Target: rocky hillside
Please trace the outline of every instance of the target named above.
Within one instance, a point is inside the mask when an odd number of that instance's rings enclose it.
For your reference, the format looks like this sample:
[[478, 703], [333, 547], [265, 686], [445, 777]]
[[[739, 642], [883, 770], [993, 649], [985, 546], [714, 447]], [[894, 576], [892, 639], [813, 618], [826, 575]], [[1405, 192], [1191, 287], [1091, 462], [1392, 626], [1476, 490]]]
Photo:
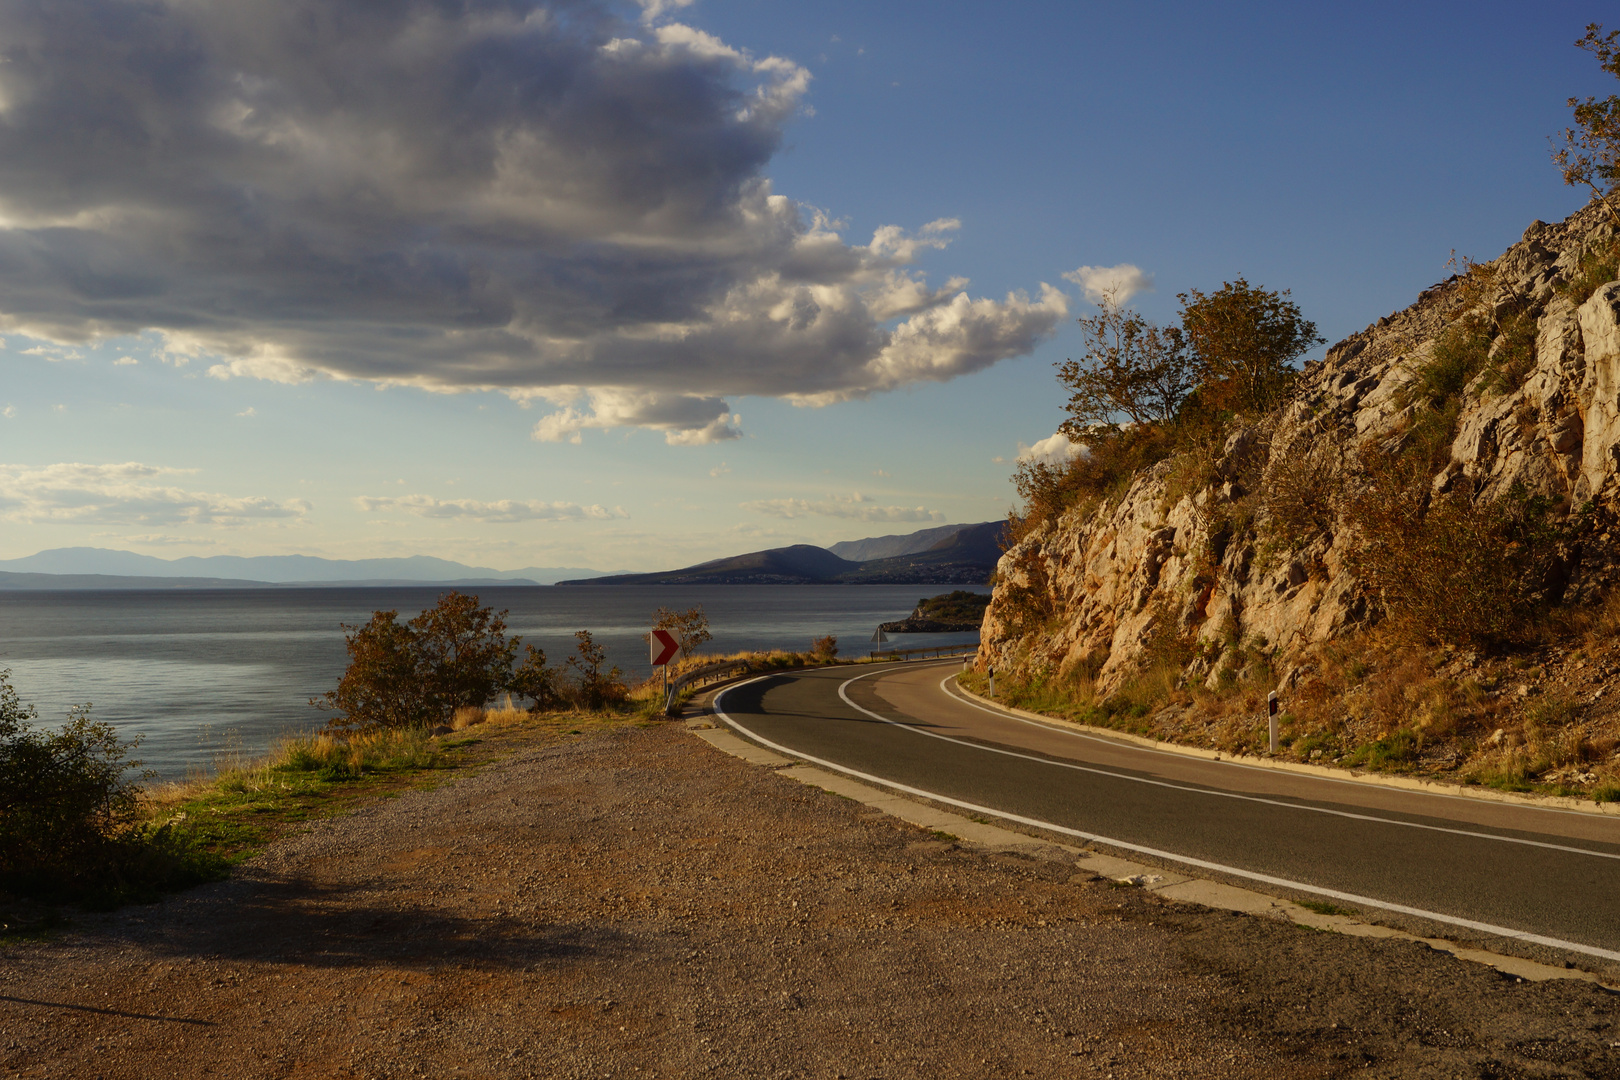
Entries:
[[[1567, 604], [1589, 603], [1603, 595], [1616, 563], [1614, 517], [1620, 456], [1620, 283], [1598, 257], [1614, 251], [1614, 231], [1600, 207], [1589, 207], [1557, 225], [1535, 221], [1504, 255], [1423, 292], [1414, 304], [1341, 341], [1303, 371], [1281, 406], [1254, 422], [1230, 428], [1206, 454], [1181, 453], [1133, 475], [1122, 491], [1083, 501], [1023, 537], [1000, 561], [995, 596], [983, 622], [978, 667], [1035, 677], [1081, 672], [1103, 695], [1115, 691], [1164, 654], [1163, 641], [1179, 640], [1183, 684], [1214, 686], [1263, 660], [1271, 678], [1289, 687], [1308, 669], [1321, 646], [1371, 628], [1389, 615], [1391, 583], [1372, 581], [1368, 514], [1403, 497], [1391, 461], [1419, 470], [1425, 503], [1447, 497], [1458, 506], [1532, 505], [1560, 539], [1547, 565], [1543, 593]], [[1458, 366], [1464, 326], [1478, 338], [1479, 370]], [[1408, 452], [1424, 436], [1438, 449], [1425, 455]], [[1449, 392], [1441, 385], [1460, 371], [1468, 379]]]

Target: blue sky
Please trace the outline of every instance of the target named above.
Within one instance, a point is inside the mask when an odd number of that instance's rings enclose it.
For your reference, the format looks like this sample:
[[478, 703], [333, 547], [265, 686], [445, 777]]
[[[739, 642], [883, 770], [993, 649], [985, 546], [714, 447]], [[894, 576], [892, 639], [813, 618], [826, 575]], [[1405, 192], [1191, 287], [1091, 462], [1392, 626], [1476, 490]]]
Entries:
[[1573, 41], [1603, 13], [1596, 4], [1272, 5], [886, 2], [398, 3], [370, 22], [315, 0], [135, 9], [119, 0], [8, 5], [0, 26], [0, 364], [0, 558], [76, 544], [161, 554], [435, 555], [479, 565], [655, 569], [782, 543], [835, 541], [1005, 515], [1015, 456], [1052, 434], [1063, 413], [1052, 366], [1079, 349], [1080, 267], [1138, 267], [1154, 284], [1132, 300], [1150, 319], [1173, 320], [1177, 293], [1234, 278], [1289, 290], [1331, 342], [1412, 301], [1457, 253], [1493, 258], [1534, 219], [1557, 220], [1583, 203], [1548, 163], [1547, 136], [1569, 122], [1564, 98], [1616, 89]]

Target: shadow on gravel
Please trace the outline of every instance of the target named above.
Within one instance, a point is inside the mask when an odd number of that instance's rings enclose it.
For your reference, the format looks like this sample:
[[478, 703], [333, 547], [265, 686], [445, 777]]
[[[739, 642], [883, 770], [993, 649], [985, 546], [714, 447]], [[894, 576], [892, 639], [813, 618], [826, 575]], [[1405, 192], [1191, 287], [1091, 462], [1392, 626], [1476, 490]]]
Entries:
[[633, 949], [630, 938], [611, 929], [583, 924], [542, 924], [532, 918], [495, 912], [479, 917], [452, 916], [433, 906], [401, 906], [384, 895], [361, 901], [355, 895], [371, 887], [335, 887], [299, 879], [238, 879], [154, 908], [127, 910], [96, 929], [97, 936], [126, 940], [156, 954], [179, 958], [206, 958], [332, 968], [378, 967], [428, 969], [447, 963], [502, 971], [587, 962], [617, 962], [645, 949]]

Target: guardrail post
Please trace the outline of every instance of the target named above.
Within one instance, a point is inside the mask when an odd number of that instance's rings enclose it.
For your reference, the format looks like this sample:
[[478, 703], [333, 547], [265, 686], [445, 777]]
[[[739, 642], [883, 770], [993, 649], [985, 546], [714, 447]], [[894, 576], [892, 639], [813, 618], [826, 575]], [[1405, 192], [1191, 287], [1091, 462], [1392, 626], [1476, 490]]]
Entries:
[[1278, 717], [1279, 709], [1279, 699], [1276, 691], [1271, 691], [1268, 696], [1268, 722], [1269, 750], [1272, 755], [1278, 754], [1279, 744]]

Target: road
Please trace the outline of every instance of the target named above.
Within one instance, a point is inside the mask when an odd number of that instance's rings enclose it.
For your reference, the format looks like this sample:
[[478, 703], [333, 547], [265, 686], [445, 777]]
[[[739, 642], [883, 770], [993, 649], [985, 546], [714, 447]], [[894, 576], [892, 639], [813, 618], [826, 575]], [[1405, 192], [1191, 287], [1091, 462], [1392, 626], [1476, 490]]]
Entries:
[[1019, 718], [965, 695], [953, 684], [961, 661], [903, 664], [856, 673], [849, 668], [827, 668], [758, 678], [726, 689], [714, 699], [717, 715], [746, 738], [821, 765], [976, 813], [1009, 820], [1180, 865], [1196, 873], [1417, 917], [1461, 929], [1620, 961], [1620, 818], [1406, 790], [1186, 756]]

